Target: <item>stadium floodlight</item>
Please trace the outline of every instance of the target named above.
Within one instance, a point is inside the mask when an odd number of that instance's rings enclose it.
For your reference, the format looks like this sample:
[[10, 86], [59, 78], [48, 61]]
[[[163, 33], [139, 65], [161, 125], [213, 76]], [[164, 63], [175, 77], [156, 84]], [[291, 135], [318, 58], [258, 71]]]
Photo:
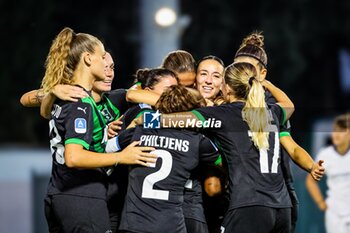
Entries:
[[140, 44], [141, 42], [140, 51], [140, 67], [158, 67], [166, 55], [170, 52], [180, 48], [182, 34], [184, 30], [189, 24], [191, 20], [189, 16], [181, 14], [180, 9], [180, 0], [158, 0], [154, 1], [146, 0], [140, 0]]
[[175, 23], [177, 19], [177, 15], [173, 9], [165, 7], [163, 7], [158, 10], [155, 15], [155, 20], [158, 25], [162, 27], [167, 27], [171, 26]]

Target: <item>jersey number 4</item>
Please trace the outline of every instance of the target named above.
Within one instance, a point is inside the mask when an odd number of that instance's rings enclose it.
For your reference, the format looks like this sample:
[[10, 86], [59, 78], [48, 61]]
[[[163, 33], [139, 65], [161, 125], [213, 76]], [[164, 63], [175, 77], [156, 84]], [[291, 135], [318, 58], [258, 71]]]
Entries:
[[154, 173], [150, 174], [146, 176], [143, 182], [142, 191], [142, 198], [147, 198], [163, 200], [168, 200], [169, 198], [169, 191], [163, 190], [157, 190], [153, 188], [155, 183], [159, 181], [164, 180], [170, 174], [172, 167], [173, 160], [171, 155], [168, 151], [162, 150], [155, 150], [150, 153], [155, 154], [162, 159], [162, 164], [159, 170]]

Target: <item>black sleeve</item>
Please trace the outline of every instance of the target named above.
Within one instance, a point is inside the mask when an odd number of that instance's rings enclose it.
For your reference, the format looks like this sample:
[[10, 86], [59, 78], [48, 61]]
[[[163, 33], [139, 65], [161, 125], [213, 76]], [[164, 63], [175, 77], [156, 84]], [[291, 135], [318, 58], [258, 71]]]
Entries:
[[105, 95], [112, 103], [115, 107], [119, 109], [120, 113], [120, 114], [124, 114], [128, 108], [132, 107], [131, 106], [126, 100], [126, 90], [124, 89], [117, 89], [109, 92], [105, 93]]
[[68, 103], [62, 106], [62, 114], [61, 115], [63, 119], [64, 128], [66, 129], [64, 137], [65, 137], [65, 144], [81, 144], [85, 149], [89, 150], [90, 145], [93, 141], [93, 129], [94, 131], [93, 122], [93, 112], [92, 108], [90, 104], [77, 101], [79, 102], [74, 102]]
[[131, 128], [121, 132], [118, 137], [118, 143], [121, 149], [123, 149], [129, 145], [132, 141], [131, 141], [134, 134], [136, 128]]
[[291, 136], [291, 125], [289, 120], [287, 120], [287, 122], [281, 126], [280, 131], [280, 137], [287, 136]]
[[286, 122], [286, 113], [283, 107], [282, 107], [278, 104], [269, 104], [268, 107], [271, 110], [272, 114], [275, 114], [277, 118], [278, 122], [277, 126], [278, 125], [279, 125], [281, 129]]
[[219, 153], [217, 148], [213, 142], [208, 138], [205, 136], [201, 134], [198, 136], [200, 137], [199, 146], [199, 157], [200, 161], [213, 164], [219, 159]]
[[[293, 183], [294, 181], [293, 174], [292, 170], [290, 166], [290, 157], [285, 149], [282, 146], [281, 151], [281, 168], [286, 185], [292, 201], [293, 205], [298, 203], [298, 199], [296, 195], [295, 189]], [[291, 128], [291, 126], [289, 120], [281, 127], [280, 132], [280, 138], [286, 136], [290, 136]]]
[[145, 112], [153, 112], [152, 108], [150, 105], [142, 104], [138, 104], [130, 108], [126, 111], [122, 120], [123, 121], [122, 130], [126, 129], [133, 120]]
[[275, 98], [273, 96], [270, 91], [266, 90], [265, 91], [265, 102], [268, 104], [276, 104], [277, 102]]
[[220, 106], [209, 106], [211, 107], [206, 107], [198, 108], [194, 110], [191, 111], [199, 120], [204, 121], [210, 118], [219, 118], [220, 115], [221, 117], [224, 112], [222, 112]]

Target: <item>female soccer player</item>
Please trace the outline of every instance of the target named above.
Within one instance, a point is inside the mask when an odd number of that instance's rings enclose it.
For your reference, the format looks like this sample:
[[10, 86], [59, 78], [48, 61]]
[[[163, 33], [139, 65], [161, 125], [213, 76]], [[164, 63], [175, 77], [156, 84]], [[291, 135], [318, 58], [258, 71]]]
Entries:
[[200, 92], [207, 102], [207, 106], [211, 106], [218, 103], [219, 99], [223, 100], [224, 80], [224, 71], [225, 67], [223, 61], [219, 58], [213, 55], [209, 55], [204, 57], [198, 61], [197, 68], [195, 88]]
[[[120, 153], [112, 153], [106, 154], [98, 153], [104, 151], [103, 134], [104, 122], [91, 95], [81, 99], [76, 102], [68, 102], [56, 99], [50, 122], [50, 139], [53, 162], [52, 172], [45, 201], [45, 210], [50, 232], [73, 232], [77, 231], [94, 232], [107, 232], [111, 229], [106, 202], [106, 187], [107, 181], [104, 167], [113, 166], [117, 163], [123, 163], [128, 164], [133, 163], [142, 164], [148, 166], [147, 162], [152, 162], [155, 156], [142, 152], [143, 149], [150, 150], [150, 148], [135, 147], [135, 143]], [[42, 85], [43, 93], [51, 93], [52, 88], [58, 84], [71, 84], [79, 86], [89, 93], [92, 88], [93, 82], [105, 79], [105, 53], [103, 45], [97, 38], [88, 34], [81, 33], [75, 34], [71, 28], [64, 28], [58, 35], [51, 46], [46, 63], [46, 70]], [[48, 97], [42, 101], [50, 101], [51, 97]]]
[[[165, 232], [174, 233], [186, 233], [182, 204], [184, 188], [186, 182], [190, 175], [190, 172], [198, 165], [199, 161], [208, 162], [214, 164], [218, 157], [217, 150], [210, 140], [197, 132], [193, 131], [170, 129], [143, 129], [140, 127], [120, 133], [118, 139], [119, 144], [122, 148], [131, 141], [136, 140], [140, 140], [142, 146], [151, 145], [156, 148], [155, 153], [159, 156], [156, 167], [148, 169], [144, 169], [140, 167], [134, 167], [130, 170], [129, 179], [128, 191], [123, 211], [120, 229], [124, 232], [146, 232], [161, 233]], [[195, 90], [178, 85], [172, 86], [162, 94], [155, 107], [162, 113], [170, 113], [176, 111], [183, 111], [205, 105], [205, 101], [201, 95]], [[116, 143], [116, 139], [112, 142]]]
[[[222, 121], [223, 126], [220, 130], [208, 129], [211, 133], [214, 133], [222, 147], [228, 166], [230, 193], [230, 203], [228, 212], [223, 220], [222, 232], [263, 232], [290, 232], [290, 208], [291, 204], [278, 161], [280, 155], [278, 135], [278, 129], [291, 114], [294, 108], [292, 103], [286, 95], [266, 80], [262, 84], [268, 89], [276, 99], [279, 105], [271, 105], [269, 111], [265, 103], [263, 85], [256, 79], [257, 75], [254, 67], [248, 63], [237, 63], [226, 67], [225, 78], [230, 104], [196, 110], [193, 112], [203, 119], [215, 118]], [[319, 176], [318, 171], [319, 166], [310, 159], [299, 158], [306, 169], [311, 169], [314, 176]]]
[[347, 114], [343, 114], [335, 118], [333, 124], [333, 131], [331, 135], [333, 145], [323, 149], [319, 153], [316, 157], [325, 161], [325, 166], [327, 178], [328, 191], [326, 200], [323, 196], [317, 183], [309, 175], [306, 179], [306, 186], [316, 204], [321, 211], [325, 211], [325, 224], [327, 233], [345, 233], [350, 231], [350, 150], [350, 113]]
[[[161, 67], [173, 71], [177, 75], [179, 84], [188, 87], [193, 87], [195, 82], [196, 72], [196, 65], [195, 61], [193, 57], [189, 52], [182, 50], [176, 50], [169, 53], [164, 59], [162, 63]], [[140, 85], [135, 85], [127, 91], [127, 101], [135, 103], [145, 103], [154, 106], [158, 99], [160, 95], [156, 93], [141, 89]]]
[[[208, 127], [204, 129], [207, 134], [215, 137], [227, 162], [229, 181], [230, 202], [229, 209], [223, 221], [222, 232], [290, 232], [290, 199], [284, 181], [279, 162], [279, 128], [291, 114], [294, 108], [293, 104], [283, 92], [266, 80], [261, 83], [257, 80], [257, 75], [255, 67], [248, 63], [237, 63], [226, 67], [225, 78], [229, 103], [218, 106], [197, 109], [192, 111], [196, 118], [201, 120]], [[324, 169], [320, 164], [316, 163], [309, 157], [301, 153], [292, 153], [293, 159], [306, 170], [310, 172], [315, 179], [319, 179], [323, 175]], [[276, 99], [279, 105], [272, 105], [267, 108], [262, 83], [272, 94]], [[179, 119], [182, 114], [178, 113], [175, 118]], [[184, 113], [188, 119], [190, 113]], [[167, 120], [172, 120], [167, 116]]]
[[[122, 123], [120, 120], [121, 115], [125, 112], [129, 105], [126, 101], [126, 92], [124, 89], [120, 89], [111, 91], [111, 85], [114, 79], [114, 62], [110, 53], [106, 52], [105, 60], [106, 62], [105, 72], [106, 78], [103, 80], [94, 82], [91, 94], [95, 101], [98, 109], [102, 115], [105, 122], [108, 126], [108, 133], [109, 137], [113, 137], [121, 128]], [[116, 232], [120, 221], [120, 214], [123, 204], [123, 200], [126, 192], [127, 172], [123, 166], [119, 166], [114, 169], [112, 173], [108, 178], [109, 183], [108, 188], [107, 203], [108, 205], [112, 232]], [[77, 102], [79, 98], [87, 97], [88, 95], [83, 88], [77, 86], [58, 84], [52, 89], [52, 93], [59, 99], [68, 101]], [[41, 106], [41, 99], [37, 97], [42, 93], [42, 89], [38, 89], [24, 94], [21, 99], [22, 105], [28, 107]], [[51, 102], [44, 108], [43, 112], [44, 118], [50, 119], [52, 106], [55, 99], [54, 97]]]
[[[203, 190], [201, 182], [208, 171], [208, 166], [198, 166], [192, 173], [188, 184], [185, 188], [183, 208], [186, 223], [187, 233], [204, 233], [208, 232], [208, 226], [204, 212], [203, 201]], [[206, 56], [199, 60], [197, 67], [195, 87], [199, 91], [206, 101], [207, 106], [211, 106], [215, 103], [218, 96], [220, 96], [224, 81], [224, 64], [222, 60], [216, 56], [210, 55], [211, 56]], [[218, 164], [221, 164], [221, 160], [218, 160]]]
[[[264, 35], [260, 32], [253, 32], [244, 38], [240, 46], [235, 55], [234, 63], [242, 62], [246, 62], [252, 64], [256, 68], [257, 72], [258, 80], [262, 81], [266, 78], [267, 72], [268, 59], [267, 54], [264, 48]], [[284, 176], [287, 187], [292, 203], [291, 216], [292, 222], [292, 226], [291, 233], [295, 231], [296, 224], [298, 216], [298, 203], [299, 203], [293, 183], [293, 177], [289, 162], [291, 161], [285, 149], [282, 147], [281, 160], [281, 164], [282, 172]], [[289, 148], [290, 148], [289, 153], [296, 153], [294, 152], [305, 154], [305, 156], [309, 157], [308, 153], [294, 141], [290, 134], [290, 124], [288, 120], [281, 130], [281, 141], [285, 141], [290, 145]], [[276, 103], [276, 101], [268, 90], [265, 93], [266, 102], [270, 104]]]
[[[163, 68], [156, 68], [154, 69], [139, 69], [136, 73], [136, 81], [141, 88], [145, 91], [145, 95], [152, 94], [159, 96], [172, 85], [178, 85], [178, 78], [175, 73], [167, 69]], [[126, 129], [133, 120], [137, 117], [144, 112], [148, 111], [148, 112], [152, 111], [152, 106], [148, 104], [142, 102], [130, 108], [124, 115], [122, 129]]]
[[196, 64], [195, 60], [192, 55], [188, 52], [183, 50], [176, 50], [167, 54], [162, 63], [161, 67], [164, 68], [168, 69], [174, 72], [178, 76], [179, 80], [179, 84], [188, 87], [193, 87], [194, 83], [195, 83], [196, 71]]

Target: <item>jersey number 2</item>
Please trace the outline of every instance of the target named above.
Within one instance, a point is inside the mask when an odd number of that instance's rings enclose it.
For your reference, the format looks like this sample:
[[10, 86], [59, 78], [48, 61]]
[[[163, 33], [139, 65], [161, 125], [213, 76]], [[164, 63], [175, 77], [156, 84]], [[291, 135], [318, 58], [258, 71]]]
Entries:
[[162, 160], [162, 164], [160, 168], [157, 172], [150, 174], [146, 176], [143, 182], [142, 191], [142, 198], [147, 198], [163, 200], [168, 200], [169, 198], [169, 191], [163, 190], [157, 190], [153, 188], [153, 187], [155, 183], [164, 179], [170, 174], [172, 168], [172, 164], [173, 162], [171, 154], [167, 151], [163, 150], [155, 150], [150, 153], [156, 154], [159, 158], [163, 159]]

